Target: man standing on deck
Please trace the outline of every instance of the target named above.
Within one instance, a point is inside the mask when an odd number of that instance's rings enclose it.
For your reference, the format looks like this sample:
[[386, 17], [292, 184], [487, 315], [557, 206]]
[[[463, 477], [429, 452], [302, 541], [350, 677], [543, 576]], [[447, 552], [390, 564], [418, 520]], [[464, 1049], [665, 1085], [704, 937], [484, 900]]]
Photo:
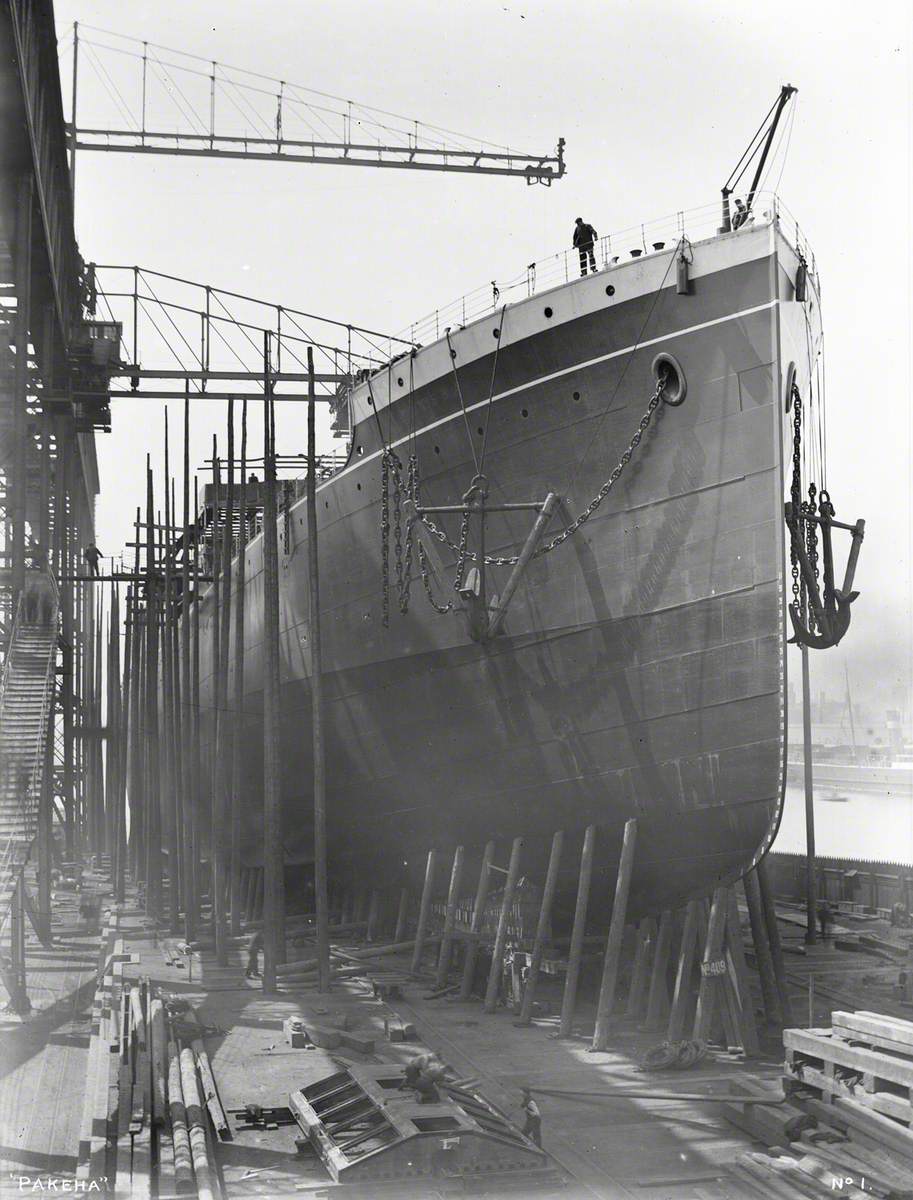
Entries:
[[581, 276], [587, 276], [587, 264], [592, 273], [596, 272], [596, 263], [594, 249], [594, 245], [598, 235], [595, 229], [589, 224], [584, 222], [583, 217], [577, 217], [573, 237], [573, 246], [578, 249]]

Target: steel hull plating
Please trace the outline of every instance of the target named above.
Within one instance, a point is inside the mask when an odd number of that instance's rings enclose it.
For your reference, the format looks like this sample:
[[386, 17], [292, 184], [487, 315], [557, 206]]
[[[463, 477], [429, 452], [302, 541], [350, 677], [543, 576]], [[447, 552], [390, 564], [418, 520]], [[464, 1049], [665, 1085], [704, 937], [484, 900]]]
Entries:
[[[317, 492], [328, 751], [328, 802], [331, 869], [383, 885], [419, 871], [428, 848], [526, 837], [525, 870], [535, 878], [552, 831], [569, 831], [565, 879], [573, 880], [574, 836], [597, 824], [597, 892], [609, 893], [625, 819], [640, 820], [632, 904], [638, 912], [669, 906], [747, 868], [769, 843], [783, 796], [785, 727], [783, 473], [784, 310], [793, 310], [786, 250], [774, 226], [696, 246], [691, 294], [676, 295], [674, 263], [668, 253], [569, 285], [484, 320], [399, 363], [356, 393], [353, 453], [346, 468]], [[561, 547], [530, 565], [500, 634], [489, 643], [471, 641], [462, 614], [437, 615], [415, 580], [407, 614], [399, 613], [394, 587], [388, 628], [383, 625], [381, 598], [381, 454], [383, 443], [417, 457], [425, 505], [456, 504], [475, 473], [482, 440], [492, 503], [541, 500], [552, 490], [564, 500], [549, 529], [555, 533], [596, 494], [632, 436], [653, 388], [652, 359], [659, 349], [675, 355], [684, 369], [689, 392], [681, 407], [662, 406], [627, 470], [591, 520]], [[309, 861], [311, 741], [305, 515], [303, 502], [280, 521], [284, 803], [289, 861]], [[262, 755], [262, 543], [247, 548], [244, 750], [246, 861], [258, 860]], [[531, 514], [492, 514], [485, 534], [490, 555], [516, 555], [530, 526]], [[424, 532], [438, 601], [454, 599], [455, 555]], [[208, 690], [211, 603], [202, 609], [203, 704]], [[502, 590], [509, 568], [489, 569], [489, 594]], [[456, 541], [459, 517], [441, 519]]]

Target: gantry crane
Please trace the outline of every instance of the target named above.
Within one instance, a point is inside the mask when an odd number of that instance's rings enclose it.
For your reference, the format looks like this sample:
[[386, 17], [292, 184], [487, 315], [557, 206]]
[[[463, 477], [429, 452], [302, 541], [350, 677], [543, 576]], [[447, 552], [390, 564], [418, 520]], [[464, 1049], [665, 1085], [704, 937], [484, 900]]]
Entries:
[[[559, 139], [554, 154], [527, 154], [298, 85], [83, 24], [84, 36], [78, 22], [73, 25], [72, 108], [68, 130], [72, 176], [78, 150], [123, 153], [278, 161], [513, 176], [549, 186], [565, 174], [564, 139]], [[80, 52], [119, 111], [120, 128], [77, 121]], [[177, 114], [178, 126], [168, 126]]]

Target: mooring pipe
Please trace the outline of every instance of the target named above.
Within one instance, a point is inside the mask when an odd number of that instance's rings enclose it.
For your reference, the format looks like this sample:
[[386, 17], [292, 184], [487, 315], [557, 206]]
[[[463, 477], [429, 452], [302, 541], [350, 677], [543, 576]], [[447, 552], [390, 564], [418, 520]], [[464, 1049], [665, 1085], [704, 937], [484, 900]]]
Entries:
[[572, 1099], [602, 1099], [612, 1101], [631, 1099], [649, 1099], [671, 1101], [726, 1103], [767, 1106], [778, 1106], [788, 1103], [788, 1097], [784, 1096], [771, 1098], [748, 1096], [741, 1094], [727, 1094], [711, 1095], [696, 1093], [677, 1093], [655, 1092], [643, 1090], [631, 1091], [607, 1092], [549, 1089], [530, 1086], [529, 1091], [539, 1095]]

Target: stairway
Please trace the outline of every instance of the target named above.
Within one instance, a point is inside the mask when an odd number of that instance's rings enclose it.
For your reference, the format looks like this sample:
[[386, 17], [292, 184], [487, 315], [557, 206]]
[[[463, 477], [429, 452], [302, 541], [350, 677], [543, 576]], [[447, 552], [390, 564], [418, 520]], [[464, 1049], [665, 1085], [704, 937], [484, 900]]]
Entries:
[[30, 849], [37, 832], [39, 799], [41, 792], [50, 702], [53, 693], [57, 635], [57, 597], [53, 582], [44, 575], [40, 584], [53, 598], [52, 620], [46, 624], [28, 623], [21, 599], [17, 611], [0, 687], [0, 928], [5, 923], [19, 876], [29, 856]]

